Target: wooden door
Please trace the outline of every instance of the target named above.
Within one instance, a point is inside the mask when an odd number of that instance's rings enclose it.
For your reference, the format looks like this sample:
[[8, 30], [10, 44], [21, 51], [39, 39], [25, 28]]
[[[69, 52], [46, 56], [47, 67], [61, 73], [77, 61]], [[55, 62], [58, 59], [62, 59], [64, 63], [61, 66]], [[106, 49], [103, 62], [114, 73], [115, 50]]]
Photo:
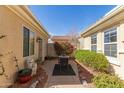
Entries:
[[43, 50], [42, 45], [42, 38], [39, 42], [39, 57], [42, 61], [42, 48]]

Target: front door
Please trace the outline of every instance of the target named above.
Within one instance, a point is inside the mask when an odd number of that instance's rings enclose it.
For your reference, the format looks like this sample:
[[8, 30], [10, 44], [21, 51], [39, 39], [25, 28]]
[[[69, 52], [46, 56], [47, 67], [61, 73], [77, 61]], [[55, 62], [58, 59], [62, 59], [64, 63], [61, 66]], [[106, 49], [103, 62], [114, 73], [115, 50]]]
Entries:
[[39, 59], [43, 60], [42, 59], [42, 38], [39, 42]]

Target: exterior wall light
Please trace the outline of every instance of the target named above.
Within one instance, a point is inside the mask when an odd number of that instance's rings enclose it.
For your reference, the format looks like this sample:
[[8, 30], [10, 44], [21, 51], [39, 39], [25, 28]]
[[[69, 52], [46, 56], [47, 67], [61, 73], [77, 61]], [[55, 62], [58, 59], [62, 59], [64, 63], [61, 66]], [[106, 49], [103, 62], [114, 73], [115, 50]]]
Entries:
[[39, 37], [37, 37], [36, 42], [39, 42], [43, 40]]

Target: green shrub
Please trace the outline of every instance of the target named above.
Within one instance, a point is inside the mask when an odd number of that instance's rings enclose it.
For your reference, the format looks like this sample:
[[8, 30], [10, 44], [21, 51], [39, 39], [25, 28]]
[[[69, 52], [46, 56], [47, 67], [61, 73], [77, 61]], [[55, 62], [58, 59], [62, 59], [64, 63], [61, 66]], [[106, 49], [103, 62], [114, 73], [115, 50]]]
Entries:
[[94, 85], [98, 88], [124, 88], [124, 83], [121, 81], [123, 80], [121, 80], [116, 76], [108, 74], [102, 73], [101, 73], [97, 75], [93, 78], [93, 81]]
[[75, 54], [74, 55], [76, 59], [80, 62], [81, 62], [86, 65], [95, 69], [96, 70], [103, 71], [107, 71], [108, 67], [109, 67], [109, 63], [105, 56], [103, 54], [94, 52], [93, 51], [85, 50], [79, 50], [75, 51]]

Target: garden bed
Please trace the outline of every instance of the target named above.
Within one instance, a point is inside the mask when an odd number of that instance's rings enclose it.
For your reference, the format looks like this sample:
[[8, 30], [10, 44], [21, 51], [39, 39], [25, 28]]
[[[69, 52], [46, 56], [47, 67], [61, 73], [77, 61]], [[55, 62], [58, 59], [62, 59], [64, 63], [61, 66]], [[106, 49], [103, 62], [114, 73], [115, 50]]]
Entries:
[[104, 55], [100, 53], [97, 53], [93, 51], [85, 50], [77, 50], [75, 53], [75, 57], [77, 61], [76, 61], [78, 66], [79, 72], [79, 77], [81, 81], [84, 81], [84, 79], [86, 83], [86, 80], [88, 84], [88, 81], [92, 85], [98, 88], [124, 88], [124, 85], [123, 80], [121, 80], [118, 76], [114, 74], [109, 72], [109, 69], [110, 65], [108, 61]]
[[87, 86], [85, 87], [92, 88], [96, 87], [99, 88], [124, 88], [124, 81], [117, 77], [116, 75], [112, 74], [105, 73], [96, 71], [89, 67], [88, 67], [81, 63], [77, 61], [75, 61], [77, 64], [79, 74], [79, 78], [82, 84], [82, 80], [86, 80], [87, 82]]
[[82, 84], [83, 82], [81, 81], [86, 80], [87, 84], [86, 88], [87, 87], [90, 87], [88, 88], [94, 87], [93, 82], [92, 84], [92, 80], [94, 76], [94, 75], [97, 73], [92, 71], [94, 70], [92, 70], [89, 68], [88, 68], [82, 64], [77, 61], [75, 61], [77, 65], [78, 70], [79, 78]]
[[45, 71], [46, 70], [42, 69], [42, 65], [38, 64], [37, 73], [36, 75], [32, 76], [32, 79], [26, 83], [22, 84], [21, 84], [17, 82], [13, 83], [15, 84], [9, 87], [10, 88], [28, 88], [34, 83], [37, 81], [38, 81], [37, 85], [34, 87], [39, 88], [43, 88], [45, 85], [47, 81], [48, 77], [48, 76]]

